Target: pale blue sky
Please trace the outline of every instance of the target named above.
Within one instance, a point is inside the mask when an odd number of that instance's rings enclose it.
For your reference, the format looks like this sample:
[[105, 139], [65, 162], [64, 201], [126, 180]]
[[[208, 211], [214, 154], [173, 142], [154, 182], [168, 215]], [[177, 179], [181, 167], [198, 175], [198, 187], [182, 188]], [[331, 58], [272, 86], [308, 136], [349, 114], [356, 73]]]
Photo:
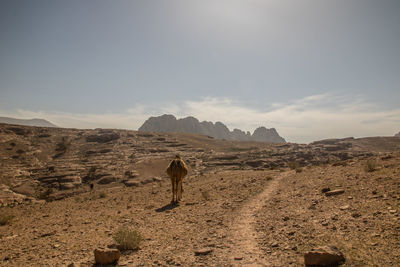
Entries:
[[201, 120], [222, 121], [232, 129], [252, 130], [259, 125], [276, 128], [281, 135], [290, 141], [305, 142], [328, 137], [391, 135], [400, 130], [400, 1], [339, 0], [335, 1], [303, 0], [282, 1], [254, 0], [208, 0], [84, 1], [42, 1], [1, 0], [0, 8], [0, 115], [28, 118], [33, 116], [45, 118], [61, 126], [82, 128], [109, 127], [137, 129], [147, 116], [171, 113], [179, 117], [193, 115]]

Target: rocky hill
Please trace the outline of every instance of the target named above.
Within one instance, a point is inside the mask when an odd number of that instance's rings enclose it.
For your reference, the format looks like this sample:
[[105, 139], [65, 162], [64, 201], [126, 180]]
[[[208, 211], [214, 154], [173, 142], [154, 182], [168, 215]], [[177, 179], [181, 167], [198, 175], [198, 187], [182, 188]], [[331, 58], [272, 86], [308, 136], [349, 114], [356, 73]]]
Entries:
[[163, 116], [149, 118], [139, 129], [139, 131], [146, 132], [182, 132], [206, 135], [219, 139], [239, 141], [253, 141], [260, 142], [283, 143], [287, 142], [282, 138], [274, 128], [268, 129], [264, 127], [260, 127], [255, 130], [253, 134], [237, 129], [230, 131], [223, 123], [219, 122], [214, 123], [205, 121], [201, 122], [197, 119], [193, 117], [188, 117], [181, 119], [176, 119], [176, 117], [172, 115], [161, 115]]
[[400, 132], [396, 134], [395, 133], [395, 137], [400, 137]]
[[0, 123], [4, 123], [18, 125], [30, 126], [45, 127], [59, 127], [46, 120], [42, 119], [36, 119], [38, 118], [32, 119], [19, 119], [7, 117], [0, 117]]

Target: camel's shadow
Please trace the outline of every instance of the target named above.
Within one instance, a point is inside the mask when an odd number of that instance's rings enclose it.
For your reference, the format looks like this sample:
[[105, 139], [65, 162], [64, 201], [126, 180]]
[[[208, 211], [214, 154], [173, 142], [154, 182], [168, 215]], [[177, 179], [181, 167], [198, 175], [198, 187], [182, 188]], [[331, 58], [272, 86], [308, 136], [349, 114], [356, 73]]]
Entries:
[[168, 210], [173, 210], [173, 209], [178, 207], [179, 205], [179, 203], [170, 203], [162, 207], [155, 210], [157, 212], [164, 212]]

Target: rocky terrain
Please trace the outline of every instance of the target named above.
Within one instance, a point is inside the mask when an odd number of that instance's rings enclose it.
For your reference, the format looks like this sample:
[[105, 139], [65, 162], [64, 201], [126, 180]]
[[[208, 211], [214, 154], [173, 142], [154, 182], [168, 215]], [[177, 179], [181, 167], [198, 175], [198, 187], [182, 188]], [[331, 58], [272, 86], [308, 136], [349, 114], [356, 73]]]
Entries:
[[400, 132], [396, 134], [395, 133], [395, 137], [400, 137]]
[[262, 142], [285, 143], [285, 139], [279, 136], [275, 128], [268, 129], [264, 127], [260, 127], [255, 130], [253, 134], [249, 132], [246, 133], [239, 129], [229, 130], [223, 123], [219, 122], [214, 123], [205, 121], [199, 122], [195, 117], [188, 117], [181, 119], [177, 119], [172, 115], [161, 115], [163, 116], [149, 118], [139, 129], [139, 131], [150, 132], [177, 132], [192, 133], [210, 136], [219, 139], [241, 141], [253, 141]]
[[[220, 140], [211, 137], [185, 133], [153, 133], [108, 129], [85, 130], [21, 126], [0, 124], [0, 155], [1, 159], [0, 194], [0, 218], [8, 218], [0, 227], [0, 266], [92, 266], [94, 262], [94, 249], [114, 245], [113, 234], [123, 226], [140, 231], [143, 240], [138, 251], [122, 251], [117, 266], [242, 266], [248, 264], [258, 266], [304, 266], [304, 254], [317, 246], [335, 245], [347, 259], [343, 266], [397, 266], [400, 261], [400, 216], [400, 139], [395, 137], [328, 139], [305, 145], [286, 143], [282, 144]], [[168, 163], [178, 152], [188, 164], [190, 169], [184, 181], [184, 200], [177, 206], [170, 205], [171, 192], [169, 179], [164, 172]]]

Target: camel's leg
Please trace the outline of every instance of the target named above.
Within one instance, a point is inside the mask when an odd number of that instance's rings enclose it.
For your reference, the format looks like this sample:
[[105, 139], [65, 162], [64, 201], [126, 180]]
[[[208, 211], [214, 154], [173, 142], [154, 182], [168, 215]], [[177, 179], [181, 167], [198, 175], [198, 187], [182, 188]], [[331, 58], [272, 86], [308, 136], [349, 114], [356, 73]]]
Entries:
[[182, 191], [183, 193], [182, 186], [182, 179], [179, 179], [178, 186], [178, 200], [180, 201], [182, 198]]
[[179, 202], [179, 182], [178, 178], [175, 178], [175, 194], [176, 200], [175, 198], [176, 203]]
[[175, 182], [173, 178], [171, 176], [172, 191], [172, 198], [171, 203], [175, 203]]

